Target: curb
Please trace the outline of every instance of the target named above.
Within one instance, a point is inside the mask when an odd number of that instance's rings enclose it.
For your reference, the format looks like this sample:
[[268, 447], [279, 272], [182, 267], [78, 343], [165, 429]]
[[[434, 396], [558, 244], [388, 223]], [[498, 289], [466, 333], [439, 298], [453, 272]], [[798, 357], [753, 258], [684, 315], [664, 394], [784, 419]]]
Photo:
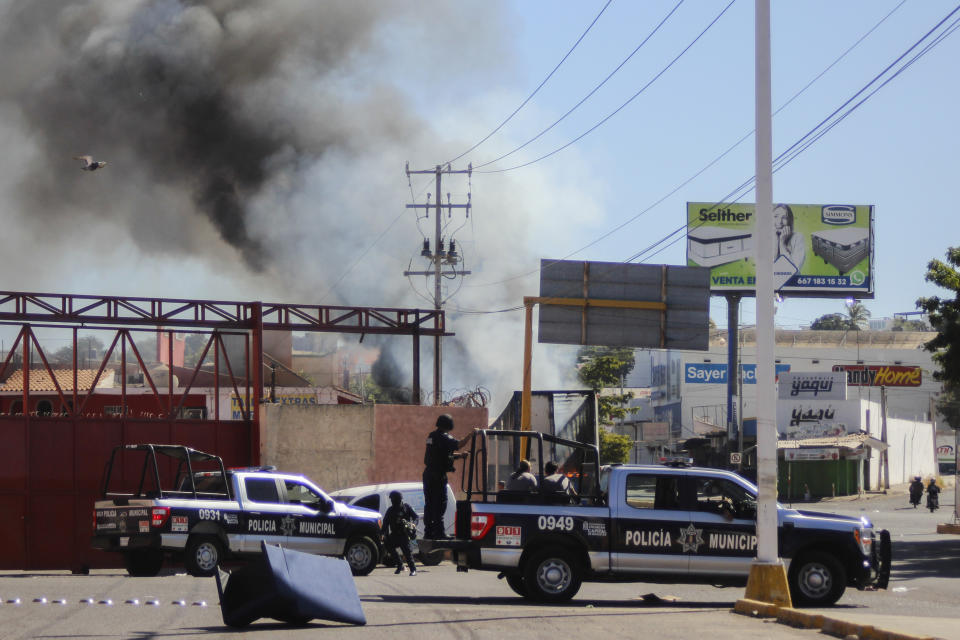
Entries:
[[823, 633], [842, 638], [854, 636], [862, 640], [937, 640], [930, 636], [921, 636], [879, 629], [871, 625], [850, 622], [818, 614], [812, 614], [796, 609], [748, 599], [741, 599], [736, 602], [732, 611], [738, 614], [763, 618], [775, 618], [778, 623], [802, 629], [820, 629]]

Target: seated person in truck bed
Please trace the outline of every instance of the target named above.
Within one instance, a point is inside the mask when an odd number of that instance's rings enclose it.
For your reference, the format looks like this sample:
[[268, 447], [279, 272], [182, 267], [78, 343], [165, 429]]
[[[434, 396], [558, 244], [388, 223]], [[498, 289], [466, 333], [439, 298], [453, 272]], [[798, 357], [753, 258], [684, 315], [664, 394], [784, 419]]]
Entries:
[[557, 463], [551, 460], [544, 463], [544, 470], [545, 476], [542, 482], [542, 488], [545, 493], [565, 493], [571, 496], [576, 496], [576, 491], [572, 486], [569, 479], [563, 474], [558, 472], [558, 467]]
[[530, 472], [531, 468], [529, 461], [522, 459], [519, 463], [516, 471], [509, 476], [506, 485], [506, 489], [510, 491], [529, 491], [533, 492], [537, 490], [538, 484], [536, 477]]

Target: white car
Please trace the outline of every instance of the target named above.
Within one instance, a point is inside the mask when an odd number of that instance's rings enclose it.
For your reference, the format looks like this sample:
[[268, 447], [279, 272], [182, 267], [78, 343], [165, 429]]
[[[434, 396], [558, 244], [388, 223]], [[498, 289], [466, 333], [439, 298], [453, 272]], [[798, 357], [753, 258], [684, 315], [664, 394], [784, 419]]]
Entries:
[[[401, 482], [361, 486], [343, 489], [328, 493], [335, 500], [354, 507], [361, 507], [377, 511], [383, 516], [390, 505], [389, 494], [393, 491], [400, 491], [404, 501], [411, 506], [420, 518], [417, 524], [417, 539], [422, 538], [424, 529], [424, 498], [422, 482]], [[456, 499], [451, 487], [447, 484], [447, 504], [443, 519], [445, 535], [454, 536], [454, 525], [456, 509]], [[434, 553], [427, 556], [420, 556], [417, 541], [411, 541], [411, 549], [424, 565], [437, 565], [442, 558], [442, 553]], [[388, 551], [392, 556], [392, 549]]]

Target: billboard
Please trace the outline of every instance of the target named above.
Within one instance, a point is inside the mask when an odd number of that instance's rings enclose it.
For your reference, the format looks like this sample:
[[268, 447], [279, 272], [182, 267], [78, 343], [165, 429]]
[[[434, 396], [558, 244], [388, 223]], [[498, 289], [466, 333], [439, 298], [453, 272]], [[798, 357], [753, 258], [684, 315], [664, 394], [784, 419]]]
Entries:
[[922, 370], [919, 366], [896, 365], [833, 365], [832, 371], [845, 373], [848, 386], [901, 387], [919, 387], [922, 383]]
[[777, 416], [778, 432], [781, 438], [792, 439], [835, 437], [860, 431], [861, 422], [860, 401], [833, 401], [825, 402], [804, 399], [802, 400], [782, 400], [777, 403]]
[[699, 350], [708, 350], [710, 291], [708, 285], [709, 271], [701, 267], [553, 260], [541, 259], [538, 337], [539, 343], [570, 344]]
[[[781, 203], [774, 206], [774, 253], [773, 276], [775, 290], [786, 295], [808, 297], [836, 297], [873, 298], [873, 205], [824, 204], [810, 205]], [[721, 203], [687, 202], [687, 265], [710, 268], [710, 292], [752, 295], [756, 284], [755, 204], [749, 203]]]
[[798, 399], [842, 400], [846, 399], [846, 375], [842, 372], [788, 372], [779, 376], [779, 399]]
[[[688, 384], [727, 384], [727, 364], [719, 363], [687, 363], [684, 367], [684, 381]], [[741, 364], [742, 384], [756, 384], [756, 364]], [[775, 364], [775, 376], [779, 377], [782, 374], [790, 370], [790, 364]]]

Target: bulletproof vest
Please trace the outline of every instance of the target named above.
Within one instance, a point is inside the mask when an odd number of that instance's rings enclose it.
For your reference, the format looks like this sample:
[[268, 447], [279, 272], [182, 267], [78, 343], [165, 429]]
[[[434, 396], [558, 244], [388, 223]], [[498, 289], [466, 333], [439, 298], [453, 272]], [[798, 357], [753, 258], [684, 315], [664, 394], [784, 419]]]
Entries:
[[447, 438], [445, 432], [438, 429], [430, 433], [427, 439], [424, 459], [424, 463], [427, 468], [436, 471], [448, 471], [453, 470], [453, 452], [446, 442]]

